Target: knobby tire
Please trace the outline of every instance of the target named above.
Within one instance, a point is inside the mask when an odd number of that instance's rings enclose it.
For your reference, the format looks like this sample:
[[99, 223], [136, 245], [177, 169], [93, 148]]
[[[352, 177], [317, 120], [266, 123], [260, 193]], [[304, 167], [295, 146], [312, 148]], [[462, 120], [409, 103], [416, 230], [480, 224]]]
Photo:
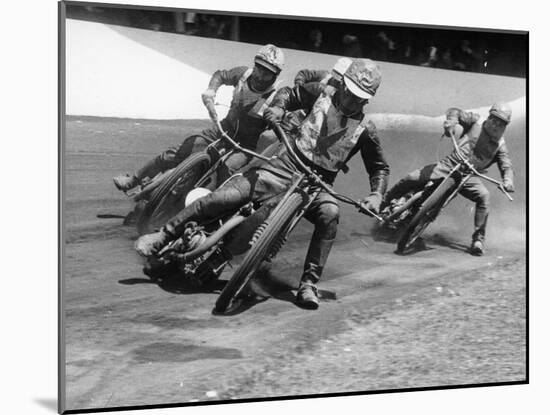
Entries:
[[203, 176], [210, 166], [211, 162], [210, 156], [204, 152], [199, 152], [189, 156], [170, 172], [166, 177], [162, 179], [162, 183], [152, 192], [151, 196], [139, 218], [137, 223], [138, 233], [143, 234], [153, 231], [155, 227], [164, 225], [163, 221], [169, 219], [172, 215], [168, 207], [173, 204], [173, 200], [169, 197], [175, 186], [182, 186], [180, 179], [185, 177], [187, 191], [191, 190], [197, 181]]
[[418, 211], [414, 216], [401, 234], [398, 241], [397, 248], [397, 253], [403, 253], [408, 250], [431, 222], [433, 222], [438, 215], [444, 203], [457, 184], [457, 178], [450, 177], [437, 186], [437, 187], [425, 200]]
[[247, 284], [270, 251], [274, 243], [282, 236], [282, 232], [286, 232], [286, 228], [297, 213], [304, 201], [303, 196], [298, 193], [293, 193], [289, 197], [268, 220], [264, 224], [265, 228], [258, 236], [255, 242], [248, 251], [239, 267], [229, 280], [221, 292], [215, 304], [215, 311], [220, 313], [227, 310], [234, 298], [236, 298]]

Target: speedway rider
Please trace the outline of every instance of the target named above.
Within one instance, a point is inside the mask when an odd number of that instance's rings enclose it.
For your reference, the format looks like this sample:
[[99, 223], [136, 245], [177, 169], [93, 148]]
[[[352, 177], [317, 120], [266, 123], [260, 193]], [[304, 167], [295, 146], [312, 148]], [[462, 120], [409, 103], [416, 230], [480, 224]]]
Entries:
[[[271, 123], [278, 123], [287, 111], [302, 109], [309, 114], [299, 128], [291, 132], [292, 144], [301, 159], [327, 182], [332, 184], [339, 170], [347, 169], [346, 162], [359, 151], [370, 178], [370, 194], [362, 201], [367, 209], [378, 212], [387, 184], [389, 169], [380, 145], [375, 126], [364, 113], [364, 107], [375, 94], [381, 81], [381, 76], [378, 66], [370, 59], [355, 59], [345, 73], [343, 81], [336, 87], [323, 85], [319, 83], [311, 83], [300, 86], [281, 88], [273, 100], [272, 105], [265, 113], [265, 119]], [[233, 177], [222, 186], [206, 196], [195, 201], [184, 209], [159, 232], [143, 236], [135, 242], [138, 253], [147, 256], [153, 254], [183, 233], [186, 223], [190, 221], [201, 221], [218, 217], [225, 212], [237, 209], [251, 201], [258, 203], [268, 202], [273, 196], [282, 194], [292, 185], [292, 175], [283, 169], [297, 170], [285, 147], [281, 146], [278, 158]], [[326, 192], [320, 192], [304, 217], [314, 223], [315, 228], [305, 262], [304, 269], [297, 294], [297, 304], [305, 308], [317, 309], [319, 302], [316, 284], [319, 280], [335, 238], [339, 216], [339, 207], [335, 198]]]
[[[212, 75], [207, 89], [202, 95], [202, 99], [212, 121], [216, 124], [218, 117], [215, 106], [215, 100], [217, 91], [221, 85], [234, 86], [233, 96], [228, 114], [221, 122], [223, 129], [241, 145], [248, 149], [257, 150], [257, 141], [260, 134], [267, 127], [263, 117], [263, 113], [270, 103], [276, 92], [275, 82], [284, 65], [284, 55], [282, 50], [270, 43], [260, 48], [254, 59], [254, 66], [250, 68], [245, 66], [236, 67], [229, 70], [218, 70]], [[121, 175], [113, 178], [115, 186], [122, 191], [127, 191], [141, 184], [142, 180], [147, 177], [151, 178], [159, 173], [175, 167], [192, 154], [204, 150], [208, 145], [222, 136], [215, 125], [198, 134], [187, 137], [179, 147], [172, 147], [148, 162], [140, 169], [132, 175]], [[238, 169], [248, 161], [244, 154], [240, 153], [234, 155], [225, 163], [230, 173]]]
[[[451, 131], [455, 137], [460, 137], [458, 144], [460, 150], [480, 173], [484, 173], [492, 164], [496, 163], [502, 177], [504, 189], [509, 192], [514, 192], [512, 165], [503, 135], [505, 130], [511, 119], [512, 111], [508, 104], [496, 103], [489, 109], [489, 117], [485, 120], [481, 120], [479, 115], [456, 108], [450, 108], [447, 112], [443, 127], [445, 135], [450, 136]], [[386, 194], [383, 205], [387, 205], [394, 199], [398, 199], [409, 192], [421, 189], [430, 181], [444, 178], [460, 160], [454, 150], [451, 154], [437, 163], [427, 165], [410, 173], [394, 185]], [[484, 244], [489, 208], [489, 192], [478, 176], [472, 176], [458, 192], [476, 204], [474, 220], [474, 229], [470, 251], [472, 255], [481, 256], [484, 252]]]
[[[308, 83], [317, 82], [323, 85], [330, 85], [336, 88], [343, 79], [343, 75], [352, 63], [352, 59], [346, 57], [342, 57], [337, 60], [331, 71], [325, 70], [303, 69], [298, 72], [294, 79], [294, 85], [299, 87]], [[298, 127], [304, 120], [307, 115], [304, 110], [300, 109], [299, 110], [286, 112], [281, 123], [283, 129], [289, 132]], [[277, 141], [276, 133], [272, 130], [265, 130], [260, 136], [259, 142], [263, 147]]]

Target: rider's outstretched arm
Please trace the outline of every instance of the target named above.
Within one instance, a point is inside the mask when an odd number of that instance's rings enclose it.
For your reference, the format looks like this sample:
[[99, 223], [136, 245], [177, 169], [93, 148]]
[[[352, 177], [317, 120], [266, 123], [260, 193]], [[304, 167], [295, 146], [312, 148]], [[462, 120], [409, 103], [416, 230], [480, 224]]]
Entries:
[[511, 159], [509, 155], [506, 143], [503, 142], [497, 151], [495, 158], [496, 162], [502, 178], [505, 190], [509, 191], [514, 191], [514, 174]]
[[357, 152], [360, 152], [366, 170], [369, 176], [370, 191], [364, 201], [368, 208], [376, 213], [378, 212], [385, 193], [387, 189], [390, 171], [390, 167], [386, 160], [378, 135], [375, 124], [369, 120], [366, 124], [365, 129], [361, 135], [356, 145], [350, 154], [348, 160]]
[[207, 90], [202, 93], [202, 100], [209, 113], [211, 119], [215, 122], [217, 119], [217, 113], [215, 107], [215, 100], [218, 89], [223, 85], [236, 86], [241, 78], [248, 68], [245, 66], [239, 66], [241, 67], [236, 67], [229, 70], [217, 70], [211, 77]]

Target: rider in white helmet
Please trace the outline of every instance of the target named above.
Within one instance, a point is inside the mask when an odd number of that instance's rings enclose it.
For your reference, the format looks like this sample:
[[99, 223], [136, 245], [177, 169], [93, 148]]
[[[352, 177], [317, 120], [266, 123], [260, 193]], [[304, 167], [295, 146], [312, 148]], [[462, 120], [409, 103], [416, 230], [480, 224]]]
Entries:
[[[482, 173], [486, 171], [492, 164], [496, 163], [500, 172], [505, 190], [509, 192], [514, 192], [514, 176], [511, 162], [503, 135], [507, 126], [511, 121], [512, 111], [509, 105], [504, 103], [496, 103], [490, 108], [488, 118], [484, 120], [476, 113], [467, 112], [457, 108], [450, 108], [446, 113], [446, 118], [443, 125], [445, 135], [450, 136], [451, 130], [455, 137], [460, 139], [458, 143], [461, 150], [470, 160], [476, 169]], [[437, 163], [427, 165], [422, 168], [411, 172], [393, 186], [386, 194], [383, 205], [387, 205], [393, 199], [397, 199], [413, 190], [422, 188], [431, 180], [443, 179], [460, 160], [455, 151]], [[483, 255], [487, 221], [489, 212], [489, 192], [478, 176], [472, 176], [461, 189], [459, 193], [476, 204], [474, 219], [474, 231], [470, 248], [470, 254], [478, 256]]]
[[[276, 81], [284, 66], [284, 55], [282, 50], [271, 43], [260, 48], [254, 58], [254, 63], [253, 67], [241, 66], [226, 70], [218, 70], [212, 76], [207, 89], [202, 95], [202, 99], [212, 121], [217, 121], [218, 117], [214, 103], [217, 91], [221, 85], [234, 86], [233, 97], [228, 114], [221, 122], [223, 129], [245, 148], [255, 150], [260, 133], [265, 130], [266, 124], [263, 118], [263, 111], [268, 107], [276, 92]], [[122, 191], [127, 191], [141, 184], [142, 180], [147, 177], [152, 178], [157, 174], [176, 166], [192, 154], [203, 150], [211, 143], [221, 137], [217, 127], [213, 126], [196, 135], [189, 136], [178, 146], [170, 148], [151, 160], [133, 174], [114, 177], [115, 186]], [[248, 157], [243, 154], [236, 154], [226, 162], [227, 168], [229, 174], [246, 164]]]
[[[294, 79], [294, 85], [298, 87], [310, 83], [318, 83], [322, 85], [331, 85], [338, 88], [339, 83], [342, 82], [343, 76], [346, 71], [352, 63], [352, 59], [347, 57], [341, 57], [335, 64], [330, 71], [326, 70], [321, 70], [303, 69], [298, 72]], [[307, 115], [301, 108], [300, 110], [290, 111], [286, 113], [280, 125], [285, 131], [290, 132], [301, 124]], [[262, 147], [274, 142], [277, 139], [274, 130], [265, 130], [260, 137], [260, 141], [268, 144], [263, 144]]]

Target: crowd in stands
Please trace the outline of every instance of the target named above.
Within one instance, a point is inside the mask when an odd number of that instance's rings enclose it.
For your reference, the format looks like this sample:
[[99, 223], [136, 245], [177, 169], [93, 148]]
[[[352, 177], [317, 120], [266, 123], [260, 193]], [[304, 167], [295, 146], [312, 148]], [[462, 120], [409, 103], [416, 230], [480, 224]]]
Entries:
[[[414, 36], [413, 29], [396, 29], [393, 34], [385, 30], [371, 31], [361, 36], [352, 32], [343, 34], [337, 45], [323, 44], [323, 32], [316, 28], [311, 31], [307, 41], [293, 46], [300, 49], [329, 53], [352, 57], [367, 57], [377, 61], [390, 62], [453, 70], [494, 73], [501, 73], [507, 75], [525, 76], [525, 51], [513, 50], [503, 50], [494, 42], [474, 33], [462, 32], [450, 33], [427, 36]], [[312, 38], [316, 39], [315, 43], [310, 42]]]
[[243, 17], [238, 24], [234, 16], [228, 15], [131, 9], [114, 9], [92, 6], [73, 6], [70, 10], [69, 17], [101, 21], [105, 23], [119, 24], [159, 31], [165, 31], [205, 37], [260, 43], [273, 43], [282, 47], [352, 57], [367, 57], [377, 61], [390, 62], [453, 70], [480, 72], [526, 77], [526, 46], [518, 36], [481, 32], [389, 26], [381, 26], [324, 22], [317, 25], [312, 21], [283, 20]]

